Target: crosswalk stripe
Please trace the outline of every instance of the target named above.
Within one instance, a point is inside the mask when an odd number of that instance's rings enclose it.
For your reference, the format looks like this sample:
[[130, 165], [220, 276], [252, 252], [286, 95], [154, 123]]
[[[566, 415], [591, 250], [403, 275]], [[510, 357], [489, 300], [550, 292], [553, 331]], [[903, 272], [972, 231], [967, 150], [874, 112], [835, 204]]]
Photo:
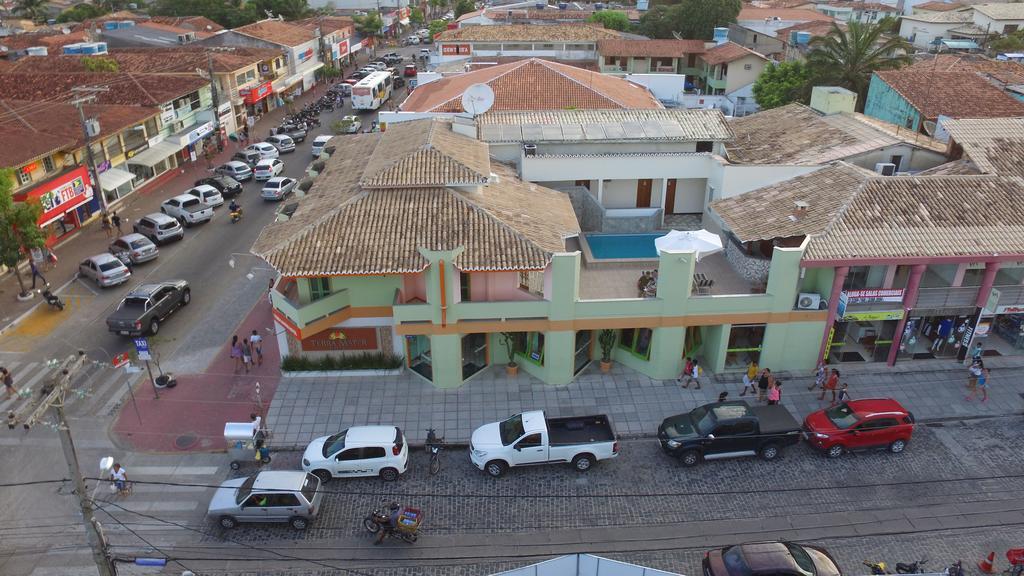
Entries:
[[[12, 373], [16, 378], [27, 373], [32, 375], [26, 380], [16, 379], [14, 384], [16, 389], [22, 394], [27, 391], [32, 391], [34, 384], [53, 370], [50, 367], [43, 365], [44, 369], [33, 372], [40, 363], [36, 362], [32, 362], [16, 373], [12, 369]], [[27, 397], [20, 395], [0, 403], [0, 410], [5, 411], [14, 407], [14, 405], [22, 401], [32, 402], [37, 398], [37, 394], [31, 394]]]
[[214, 475], [220, 470], [220, 466], [152, 466], [136, 465], [131, 468], [134, 476], [138, 476], [151, 475], [165, 478], [175, 476], [191, 476]]

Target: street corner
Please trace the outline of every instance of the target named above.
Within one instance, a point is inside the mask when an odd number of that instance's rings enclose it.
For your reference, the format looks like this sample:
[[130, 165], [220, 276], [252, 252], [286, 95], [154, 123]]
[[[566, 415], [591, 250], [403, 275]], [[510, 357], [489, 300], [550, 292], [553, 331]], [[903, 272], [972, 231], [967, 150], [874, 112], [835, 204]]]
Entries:
[[84, 310], [95, 298], [94, 294], [72, 293], [59, 294], [65, 306], [62, 310], [46, 304], [45, 300], [38, 296], [38, 303], [19, 319], [13, 319], [14, 325], [0, 335], [0, 350], [4, 351], [23, 352], [31, 351], [42, 340], [48, 337], [55, 332], [67, 321], [77, 314], [80, 310]]
[[276, 377], [260, 383], [261, 394], [256, 393], [256, 377], [243, 376], [226, 376], [207, 374], [175, 375], [176, 385], [172, 388], [155, 389], [148, 378], [134, 387], [133, 394], [124, 398], [111, 431], [114, 441], [126, 448], [141, 452], [207, 452], [224, 450], [227, 446], [223, 436], [225, 422], [249, 422], [251, 415], [264, 413], [276, 386]]

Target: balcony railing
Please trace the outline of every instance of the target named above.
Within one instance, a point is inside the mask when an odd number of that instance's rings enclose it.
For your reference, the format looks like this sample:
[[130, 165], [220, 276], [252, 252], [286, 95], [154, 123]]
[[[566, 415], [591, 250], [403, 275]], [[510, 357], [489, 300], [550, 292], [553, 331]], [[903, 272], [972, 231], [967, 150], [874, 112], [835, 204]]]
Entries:
[[975, 286], [967, 287], [925, 288], [920, 290], [915, 307], [918, 308], [950, 308], [971, 307], [975, 306], [977, 299], [979, 287]]
[[331, 316], [350, 306], [349, 294], [347, 290], [340, 290], [317, 300], [304, 304], [298, 302], [297, 293], [294, 289], [294, 284], [281, 283], [270, 293], [274, 307], [300, 329]]

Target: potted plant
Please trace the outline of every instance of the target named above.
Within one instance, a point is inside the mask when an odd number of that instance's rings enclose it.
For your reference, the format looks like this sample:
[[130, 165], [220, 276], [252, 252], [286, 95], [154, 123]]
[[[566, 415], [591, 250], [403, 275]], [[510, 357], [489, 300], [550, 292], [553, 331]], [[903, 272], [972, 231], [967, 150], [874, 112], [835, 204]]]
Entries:
[[606, 373], [610, 372], [612, 363], [611, 358], [611, 354], [616, 340], [615, 331], [611, 329], [603, 329], [600, 333], [598, 341], [601, 348], [602, 354], [600, 362], [600, 369], [602, 373]]
[[509, 377], [516, 377], [518, 373], [518, 366], [514, 359], [514, 354], [515, 334], [511, 332], [501, 332], [501, 341], [505, 348], [506, 349], [508, 361], [506, 367], [506, 372]]

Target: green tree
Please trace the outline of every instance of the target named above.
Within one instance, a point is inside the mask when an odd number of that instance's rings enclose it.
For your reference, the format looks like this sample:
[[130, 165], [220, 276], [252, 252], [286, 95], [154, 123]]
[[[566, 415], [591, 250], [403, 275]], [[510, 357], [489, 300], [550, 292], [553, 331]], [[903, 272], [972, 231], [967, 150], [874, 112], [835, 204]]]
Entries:
[[417, 27], [421, 26], [425, 21], [425, 17], [422, 9], [418, 7], [413, 7], [410, 11], [409, 19], [411, 24]]
[[35, 22], [45, 22], [48, 16], [48, 4], [47, 0], [17, 0], [13, 11], [14, 13], [28, 18]]
[[619, 31], [623, 31], [630, 27], [630, 23], [628, 17], [624, 12], [609, 10], [603, 10], [594, 13], [588, 20], [588, 21], [602, 24], [604, 28]]
[[670, 16], [674, 6], [656, 5], [651, 8], [640, 17], [638, 28], [639, 33], [650, 38], [657, 39], [669, 39], [673, 38], [674, 24]]
[[155, 0], [147, 6], [149, 14], [155, 16], [185, 16], [192, 15], [206, 17], [229, 29], [245, 25], [266, 17], [263, 11], [258, 9], [254, 3], [236, 0]]
[[447, 29], [447, 22], [440, 19], [435, 19], [437, 20], [432, 20], [428, 26], [429, 33], [432, 38], [443, 31]]
[[119, 71], [119, 63], [113, 58], [98, 56], [83, 56], [81, 59], [81, 63], [86, 70], [90, 72], [102, 72], [115, 73]]
[[877, 23], [877, 25], [882, 28], [884, 34], [898, 34], [900, 27], [900, 20], [898, 17], [887, 15], [880, 19]]
[[774, 108], [794, 102], [808, 102], [811, 88], [811, 74], [807, 66], [801, 61], [788, 61], [777, 64], [772, 64], [766, 67], [755, 82], [753, 88], [753, 92], [758, 105], [764, 109]]
[[450, 0], [428, 0], [428, 5], [430, 9], [430, 16], [436, 16], [437, 13], [445, 8], [450, 4]]
[[736, 22], [736, 18], [742, 6], [741, 0], [681, 0], [681, 3], [668, 6], [660, 5], [654, 7], [641, 17], [639, 28], [640, 33], [653, 38], [678, 38], [710, 40], [713, 36], [713, 28]]
[[382, 35], [383, 22], [381, 16], [376, 12], [370, 12], [365, 15], [353, 17], [355, 28], [365, 37], [374, 38], [373, 48], [374, 56], [376, 53], [376, 39]]
[[883, 37], [883, 28], [877, 25], [849, 22], [845, 31], [834, 23], [828, 35], [812, 39], [807, 61], [816, 84], [826, 83], [847, 88], [858, 94], [857, 110], [863, 110], [864, 102], [872, 73], [878, 70], [896, 69], [911, 62], [912, 58], [907, 55], [914, 50], [907, 41], [897, 36]]
[[994, 54], [1013, 52], [1019, 52], [1024, 51], [1024, 30], [1019, 30], [1012, 33], [994, 40], [989, 43], [989, 50]]
[[60, 13], [56, 21], [60, 23], [69, 22], [82, 22], [86, 20], [96, 18], [108, 14], [107, 10], [99, 6], [87, 3], [82, 3], [74, 6]]
[[27, 296], [28, 292], [18, 267], [19, 263], [35, 248], [40, 248], [44, 246], [46, 236], [37, 223], [43, 210], [37, 198], [23, 202], [14, 202], [12, 192], [15, 173], [10, 169], [2, 169], [0, 173], [0, 263], [14, 271], [20, 290], [20, 295]]
[[305, 18], [311, 15], [312, 11], [309, 6], [307, 0], [253, 0], [245, 5], [251, 4], [254, 10], [262, 15], [269, 11], [275, 16], [281, 16], [286, 20], [295, 20]]
[[460, 17], [465, 14], [472, 12], [476, 10], [475, 3], [471, 0], [458, 0], [455, 6], [454, 11], [454, 15], [456, 19]]

